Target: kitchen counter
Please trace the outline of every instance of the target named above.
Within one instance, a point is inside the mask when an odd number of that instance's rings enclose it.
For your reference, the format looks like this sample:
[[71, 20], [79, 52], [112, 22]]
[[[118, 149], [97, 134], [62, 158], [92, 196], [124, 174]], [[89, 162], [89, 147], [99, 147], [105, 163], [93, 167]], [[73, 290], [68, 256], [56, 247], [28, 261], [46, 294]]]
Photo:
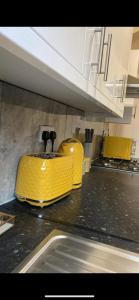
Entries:
[[1, 211], [16, 215], [16, 222], [14, 227], [0, 236], [0, 272], [11, 272], [47, 235], [54, 229], [59, 229], [96, 240], [101, 242], [139, 253], [139, 198], [139, 175], [93, 167], [90, 173], [85, 175], [83, 179], [83, 185], [81, 189], [73, 191], [70, 196], [46, 208], [39, 208], [30, 206], [24, 203], [21, 203], [16, 200], [1, 206]]

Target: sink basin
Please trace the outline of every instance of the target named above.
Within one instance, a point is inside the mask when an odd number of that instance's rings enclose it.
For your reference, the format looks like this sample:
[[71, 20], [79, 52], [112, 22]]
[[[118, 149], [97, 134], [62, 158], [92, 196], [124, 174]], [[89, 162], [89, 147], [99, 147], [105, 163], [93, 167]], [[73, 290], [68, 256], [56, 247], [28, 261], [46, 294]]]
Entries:
[[88, 239], [84, 238], [58, 230], [53, 230], [35, 249], [12, 273], [61, 273], [125, 273], [139, 273], [139, 254], [132, 252], [127, 251], [111, 246]]

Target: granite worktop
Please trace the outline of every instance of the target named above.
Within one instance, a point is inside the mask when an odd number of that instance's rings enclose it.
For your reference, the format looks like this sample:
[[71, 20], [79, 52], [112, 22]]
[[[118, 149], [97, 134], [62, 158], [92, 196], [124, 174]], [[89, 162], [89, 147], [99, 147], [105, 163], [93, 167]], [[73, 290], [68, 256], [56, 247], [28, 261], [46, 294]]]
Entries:
[[11, 272], [53, 229], [57, 229], [76, 234], [125, 249], [139, 253], [139, 175], [137, 174], [121, 172], [93, 167], [90, 172], [83, 177], [83, 185], [81, 189], [72, 191], [71, 195], [48, 207], [44, 208], [36, 208], [16, 200], [1, 206], [0, 210], [12, 214], [16, 214], [16, 221], [14, 227], [2, 235], [0, 237], [0, 272]]

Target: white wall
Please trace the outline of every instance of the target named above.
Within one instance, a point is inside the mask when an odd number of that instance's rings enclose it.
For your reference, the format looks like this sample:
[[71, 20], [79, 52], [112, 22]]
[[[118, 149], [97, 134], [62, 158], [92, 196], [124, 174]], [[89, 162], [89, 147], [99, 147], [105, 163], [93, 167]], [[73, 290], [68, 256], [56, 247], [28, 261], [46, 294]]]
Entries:
[[132, 118], [132, 120], [131, 124], [110, 124], [109, 122], [109, 134], [111, 135], [125, 137], [129, 137], [134, 139], [135, 141], [136, 139], [136, 146], [135, 157], [138, 158], [139, 158], [139, 99], [135, 99], [134, 102], [136, 106], [136, 113], [135, 118]]

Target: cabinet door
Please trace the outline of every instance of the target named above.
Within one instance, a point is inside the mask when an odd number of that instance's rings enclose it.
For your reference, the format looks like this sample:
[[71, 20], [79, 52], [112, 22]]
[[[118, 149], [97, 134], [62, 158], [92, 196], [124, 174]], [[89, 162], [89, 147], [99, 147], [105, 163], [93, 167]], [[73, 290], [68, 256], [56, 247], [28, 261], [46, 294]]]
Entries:
[[109, 67], [107, 81], [106, 85], [110, 83], [113, 83], [114, 89], [114, 98], [117, 104], [120, 105], [121, 101], [124, 103], [126, 103], [124, 96], [124, 93], [127, 79], [128, 69], [128, 65], [130, 53], [131, 45], [132, 41], [133, 27], [107, 27], [107, 33], [112, 35], [112, 39], [110, 55]]
[[128, 64], [130, 51], [131, 47], [132, 37], [133, 27], [107, 27], [106, 30], [106, 40], [108, 40], [108, 36], [112, 35], [111, 36], [111, 45], [109, 55], [109, 60], [107, 76], [107, 82], [111, 82], [115, 80], [121, 80], [123, 76], [123, 75], [127, 74], [128, 70]]
[[[89, 79], [89, 85], [91, 84], [96, 87], [96, 91], [94, 88], [94, 93], [98, 90], [109, 99], [109, 101], [113, 102], [120, 107], [124, 97], [123, 96], [124, 87], [126, 82], [126, 77], [128, 70], [128, 59], [130, 51], [131, 46], [132, 34], [132, 27], [108, 27], [102, 30], [104, 34], [100, 35], [99, 43], [98, 58], [99, 56], [98, 63], [99, 65], [96, 66], [96, 70], [94, 69], [94, 73], [91, 69]], [[92, 63], [92, 69], [95, 67]], [[95, 77], [94, 75], [95, 71], [96, 71]]]
[[112, 44], [111, 53], [115, 53], [115, 56], [120, 65], [127, 71], [128, 69], [128, 64], [129, 56], [131, 48], [132, 38], [133, 31], [133, 27], [107, 27], [107, 31], [108, 29], [110, 33], [111, 31], [112, 37]]
[[54, 50], [80, 72], [82, 73], [83, 71], [83, 60], [85, 41], [85, 35], [86, 27], [33, 27], [32, 29], [40, 36], [44, 39], [44, 41], [48, 43]]
[[[95, 31], [93, 38], [93, 43], [92, 50], [90, 54], [89, 74], [88, 79], [89, 83], [88, 86], [90, 91], [90, 85], [92, 85], [95, 87], [94, 92], [94, 96], [97, 91], [101, 92], [105, 97], [111, 101], [113, 100], [113, 86], [107, 88], [107, 84], [106, 86], [107, 81], [110, 62], [110, 57], [114, 55], [111, 53], [112, 37], [111, 33], [108, 32], [110, 31], [106, 28], [95, 28], [94, 33]], [[115, 59], [113, 58], [113, 62], [115, 65]], [[114, 77], [115, 76], [112, 76], [112, 81]]]
[[135, 50], [131, 50], [129, 55], [128, 68], [128, 72], [130, 76], [131, 74], [131, 76], [139, 78], [139, 49], [133, 49]]

